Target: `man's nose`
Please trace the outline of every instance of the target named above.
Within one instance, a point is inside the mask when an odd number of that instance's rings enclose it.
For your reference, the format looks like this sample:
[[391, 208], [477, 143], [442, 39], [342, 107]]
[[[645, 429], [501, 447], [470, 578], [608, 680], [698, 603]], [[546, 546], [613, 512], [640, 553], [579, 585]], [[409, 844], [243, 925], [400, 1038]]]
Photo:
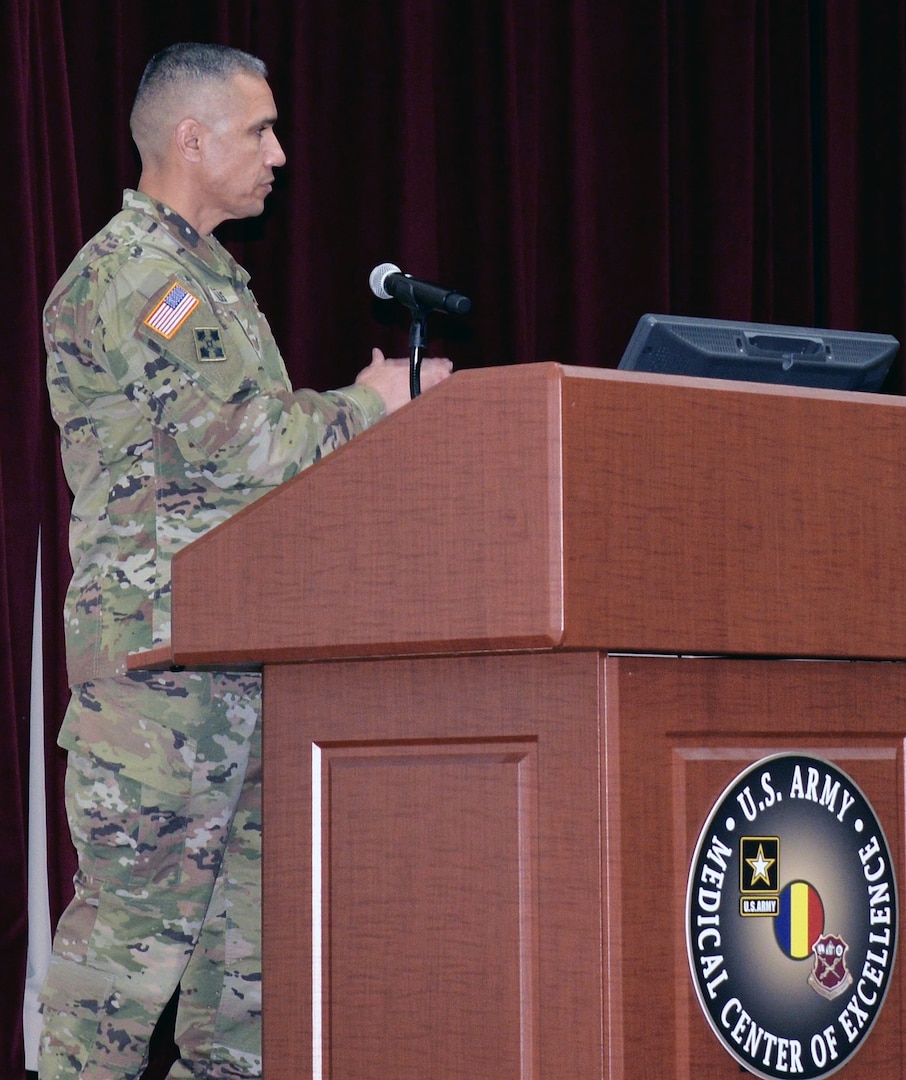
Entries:
[[267, 164], [273, 167], [280, 167], [284, 165], [286, 161], [286, 155], [276, 135], [271, 131], [266, 157]]

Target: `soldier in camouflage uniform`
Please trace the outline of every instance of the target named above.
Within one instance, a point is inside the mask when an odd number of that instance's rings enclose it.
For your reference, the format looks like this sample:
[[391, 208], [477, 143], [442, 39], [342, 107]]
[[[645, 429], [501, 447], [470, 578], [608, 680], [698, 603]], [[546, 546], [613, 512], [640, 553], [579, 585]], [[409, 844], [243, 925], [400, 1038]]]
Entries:
[[[223, 219], [260, 213], [283, 152], [273, 130], [276, 113], [261, 61], [221, 46], [180, 45], [163, 51], [148, 66], [133, 108], [132, 129], [144, 163], [139, 191], [126, 191], [122, 210], [78, 255], [46, 302], [49, 397], [61, 431], [64, 468], [74, 495], [70, 541], [74, 572], [65, 607], [68, 673], [73, 692], [59, 741], [70, 752], [65, 800], [79, 860], [75, 897], [57, 927], [51, 968], [42, 996], [41, 1080], [119, 1080], [141, 1076], [151, 1032], [165, 1004], [180, 986], [177, 1038], [181, 1056], [170, 1077], [244, 1078], [261, 1076], [260, 873], [260, 676], [253, 672], [127, 672], [127, 655], [167, 644], [170, 632], [170, 561], [178, 549], [374, 422], [407, 399], [407, 365], [376, 354], [352, 387], [329, 393], [291, 390], [278, 349], [248, 287], [248, 276], [210, 233]], [[446, 361], [426, 361], [421, 380], [426, 389], [449, 372]]]

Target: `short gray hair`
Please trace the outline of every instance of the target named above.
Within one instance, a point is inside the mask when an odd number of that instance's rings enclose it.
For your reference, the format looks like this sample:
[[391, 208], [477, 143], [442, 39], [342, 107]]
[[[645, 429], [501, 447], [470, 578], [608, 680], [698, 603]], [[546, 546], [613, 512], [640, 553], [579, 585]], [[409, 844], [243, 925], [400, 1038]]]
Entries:
[[153, 113], [169, 96], [174, 89], [202, 83], [225, 83], [239, 73], [267, 79], [267, 67], [261, 59], [241, 50], [220, 44], [184, 42], [171, 45], [154, 55], [147, 64], [139, 84], [130, 117], [130, 125], [134, 138], [139, 142], [143, 132], [155, 128]]

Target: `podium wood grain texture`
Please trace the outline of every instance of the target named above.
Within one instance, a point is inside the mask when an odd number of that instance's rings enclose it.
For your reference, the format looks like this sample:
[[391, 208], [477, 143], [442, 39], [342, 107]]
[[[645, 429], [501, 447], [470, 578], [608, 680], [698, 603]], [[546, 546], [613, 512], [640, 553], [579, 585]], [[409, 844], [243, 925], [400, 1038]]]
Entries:
[[621, 651], [897, 658], [906, 652], [906, 591], [901, 586], [900, 552], [906, 532], [906, 399], [804, 390], [541, 365], [461, 372], [183, 550], [173, 563], [173, 655], [178, 663], [289, 661], [302, 659], [570, 647]]
[[[134, 662], [265, 666], [265, 1067], [268, 1080], [647, 1080], [735, 1080], [740, 1070], [713, 1036], [695, 998], [685, 956], [684, 893], [698, 832], [725, 786], [754, 760], [782, 750], [825, 756], [851, 775], [873, 804], [903, 876], [906, 601], [901, 583], [906, 400], [587, 370], [542, 364], [458, 374], [182, 551], [173, 564], [173, 647]], [[864, 1047], [838, 1074], [846, 1080], [898, 1076], [904, 1059], [903, 965], [898, 963], [884, 1009]]]

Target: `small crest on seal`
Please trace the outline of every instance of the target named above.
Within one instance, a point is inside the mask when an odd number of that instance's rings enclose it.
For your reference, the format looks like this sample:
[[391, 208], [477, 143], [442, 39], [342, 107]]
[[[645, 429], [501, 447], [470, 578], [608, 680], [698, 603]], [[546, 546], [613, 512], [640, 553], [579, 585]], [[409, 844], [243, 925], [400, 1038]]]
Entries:
[[810, 987], [825, 998], [831, 1000], [844, 993], [853, 982], [853, 978], [846, 965], [845, 955], [848, 950], [848, 944], [838, 935], [825, 934], [818, 938], [813, 947], [815, 959], [814, 967], [807, 980]]

